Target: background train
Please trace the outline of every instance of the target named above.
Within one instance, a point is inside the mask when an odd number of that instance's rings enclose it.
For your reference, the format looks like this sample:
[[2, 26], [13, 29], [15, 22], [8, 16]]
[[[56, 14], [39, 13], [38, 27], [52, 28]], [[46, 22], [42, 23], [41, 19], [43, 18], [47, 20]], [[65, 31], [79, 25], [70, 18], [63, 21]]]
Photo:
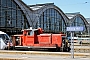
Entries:
[[8, 46], [10, 49], [12, 45], [13, 47], [12, 42], [12, 41], [8, 35], [4, 32], [0, 31], [0, 49], [8, 49]]

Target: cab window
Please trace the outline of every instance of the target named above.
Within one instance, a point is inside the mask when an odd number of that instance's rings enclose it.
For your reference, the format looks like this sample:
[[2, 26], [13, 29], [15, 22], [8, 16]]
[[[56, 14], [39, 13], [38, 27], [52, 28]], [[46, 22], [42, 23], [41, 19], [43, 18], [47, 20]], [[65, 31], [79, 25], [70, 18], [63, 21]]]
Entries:
[[7, 34], [0, 34], [0, 38], [2, 38], [4, 40], [9, 40], [9, 38]]

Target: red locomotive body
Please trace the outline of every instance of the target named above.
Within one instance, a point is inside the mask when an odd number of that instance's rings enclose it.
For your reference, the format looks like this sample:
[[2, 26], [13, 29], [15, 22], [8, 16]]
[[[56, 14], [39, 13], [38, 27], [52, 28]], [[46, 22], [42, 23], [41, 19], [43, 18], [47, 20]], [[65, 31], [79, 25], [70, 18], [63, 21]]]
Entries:
[[69, 49], [68, 42], [66, 40], [66, 35], [64, 34], [53, 34], [47, 33], [43, 33], [43, 30], [40, 28], [36, 29], [26, 29], [22, 30], [23, 32], [23, 34], [21, 35], [14, 35], [12, 36], [13, 40], [12, 38], [13, 42], [13, 46], [16, 48], [38, 48], [51, 49], [56, 49], [58, 51], [62, 50], [63, 51], [71, 51]]

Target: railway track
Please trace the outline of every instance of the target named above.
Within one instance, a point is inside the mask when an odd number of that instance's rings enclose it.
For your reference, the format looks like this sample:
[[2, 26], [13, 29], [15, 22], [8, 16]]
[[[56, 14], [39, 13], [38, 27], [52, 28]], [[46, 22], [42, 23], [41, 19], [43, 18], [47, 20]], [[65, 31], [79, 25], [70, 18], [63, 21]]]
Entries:
[[74, 52], [85, 53], [90, 53], [90, 48], [85, 48], [87, 49], [83, 48], [76, 48], [75, 47]]
[[76, 45], [78, 46], [74, 46], [74, 52], [85, 53], [90, 53], [90, 45], [84, 45], [80, 46], [82, 45]]
[[90, 53], [90, 43], [88, 43], [84, 44], [86, 43], [82, 44], [74, 43], [74, 52], [81, 53]]
[[[78, 46], [74, 46], [74, 52], [81, 53], [90, 53], [90, 46], [82, 45], [84, 46], [76, 45]], [[32, 49], [34, 50], [31, 49], [29, 50], [19, 50], [20, 51], [45, 51], [54, 52], [56, 51], [53, 51], [45, 49]], [[12, 51], [13, 51], [13, 50], [12, 49]], [[18, 51], [18, 50], [17, 50], [17, 51]]]

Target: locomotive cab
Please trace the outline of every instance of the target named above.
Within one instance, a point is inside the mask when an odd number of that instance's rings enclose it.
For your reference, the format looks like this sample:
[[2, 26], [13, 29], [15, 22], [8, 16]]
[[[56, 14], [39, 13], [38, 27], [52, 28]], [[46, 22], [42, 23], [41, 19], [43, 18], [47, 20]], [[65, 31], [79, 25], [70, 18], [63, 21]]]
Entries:
[[31, 29], [26, 29], [22, 30], [24, 35], [24, 36], [29, 35], [29, 36], [38, 35], [43, 33], [43, 30], [41, 28], [35, 29], [29, 28]]

